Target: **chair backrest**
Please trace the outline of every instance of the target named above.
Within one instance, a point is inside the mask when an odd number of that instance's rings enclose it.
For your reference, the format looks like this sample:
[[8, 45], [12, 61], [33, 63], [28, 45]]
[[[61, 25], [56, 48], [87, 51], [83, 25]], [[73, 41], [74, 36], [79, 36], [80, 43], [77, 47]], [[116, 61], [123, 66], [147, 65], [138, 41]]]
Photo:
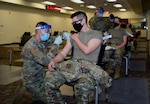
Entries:
[[[102, 62], [104, 55], [106, 45], [104, 44], [102, 44], [101, 47], [98, 58], [97, 63], [97, 65], [101, 66], [104, 70], [105, 66], [104, 64], [106, 64]], [[74, 47], [72, 47], [70, 59], [74, 59], [73, 58], [74, 53], [73, 55], [74, 50]]]
[[105, 68], [105, 63], [102, 61], [104, 56], [105, 49], [106, 45], [104, 44], [102, 44], [101, 47], [99, 54], [98, 61], [97, 60], [97, 65], [101, 66], [104, 70]]
[[24, 34], [23, 34], [21, 39], [20, 46], [24, 46], [27, 41], [32, 37], [30, 32], [24, 32]]
[[57, 36], [59, 33], [59, 31], [54, 31], [54, 32], [53, 36]]
[[70, 60], [71, 59], [72, 61], [74, 54], [74, 47], [72, 47], [71, 52]]

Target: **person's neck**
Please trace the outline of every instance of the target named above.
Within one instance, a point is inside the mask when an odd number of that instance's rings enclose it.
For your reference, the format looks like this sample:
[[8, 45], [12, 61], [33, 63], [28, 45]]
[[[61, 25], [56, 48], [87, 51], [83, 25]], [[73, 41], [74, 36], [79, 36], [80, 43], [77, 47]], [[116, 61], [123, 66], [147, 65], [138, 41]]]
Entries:
[[41, 42], [40, 36], [37, 34], [34, 35], [34, 36], [37, 41], [40, 42]]
[[120, 26], [116, 26], [118, 27], [115, 27], [115, 29], [120, 29]]
[[90, 30], [90, 29], [86, 24], [82, 29], [81, 31], [84, 32], [86, 32]]

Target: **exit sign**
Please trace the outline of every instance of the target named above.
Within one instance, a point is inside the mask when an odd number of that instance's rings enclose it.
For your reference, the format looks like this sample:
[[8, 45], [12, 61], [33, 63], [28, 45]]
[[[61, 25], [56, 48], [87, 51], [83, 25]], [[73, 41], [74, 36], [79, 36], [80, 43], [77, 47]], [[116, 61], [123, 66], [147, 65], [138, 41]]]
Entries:
[[60, 12], [60, 7], [51, 5], [46, 5], [46, 10], [57, 11], [55, 12]]

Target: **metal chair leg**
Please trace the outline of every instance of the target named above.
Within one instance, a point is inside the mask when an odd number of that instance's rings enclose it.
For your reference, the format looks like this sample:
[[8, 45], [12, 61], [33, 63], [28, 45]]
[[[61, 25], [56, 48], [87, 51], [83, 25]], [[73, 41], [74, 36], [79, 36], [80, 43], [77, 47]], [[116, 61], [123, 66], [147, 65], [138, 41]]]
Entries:
[[12, 63], [12, 50], [9, 50], [10, 53], [9, 58], [9, 64], [11, 67]]
[[106, 98], [105, 101], [108, 102], [108, 88], [105, 88], [106, 97], [105, 95]]
[[128, 76], [128, 57], [126, 56], [122, 57], [125, 59], [125, 68], [126, 70], [125, 75]]
[[[99, 100], [99, 91], [98, 86], [95, 86], [95, 104], [98, 104]], [[108, 88], [105, 88], [105, 95], [106, 93], [105, 97], [105, 101], [108, 102]]]
[[95, 104], [98, 104], [98, 94], [99, 90], [98, 92], [98, 86], [95, 86]]

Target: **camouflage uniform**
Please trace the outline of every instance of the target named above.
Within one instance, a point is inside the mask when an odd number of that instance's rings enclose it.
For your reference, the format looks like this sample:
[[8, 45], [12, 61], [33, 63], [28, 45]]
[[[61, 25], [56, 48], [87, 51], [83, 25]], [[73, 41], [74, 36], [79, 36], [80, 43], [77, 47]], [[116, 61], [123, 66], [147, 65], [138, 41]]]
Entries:
[[[56, 64], [56, 71], [54, 72], [47, 72], [46, 76], [47, 76], [45, 81], [48, 81], [46, 80], [51, 79], [47, 82], [45, 82], [47, 86], [47, 92], [50, 92], [47, 94], [52, 95], [47, 99], [51, 99], [49, 100], [51, 103], [55, 103], [56, 99], [59, 100], [61, 100], [62, 99], [60, 89], [59, 91], [60, 86], [67, 82], [72, 82], [76, 81], [75, 88], [75, 92], [77, 103], [78, 104], [88, 104], [94, 98], [91, 93], [92, 91], [93, 93], [95, 89], [95, 85], [110, 87], [111, 85], [111, 79], [107, 73], [99, 66], [96, 65], [97, 58], [99, 54], [100, 48], [99, 46], [95, 51], [88, 55], [83, 54], [80, 50], [75, 42], [71, 39], [71, 43], [74, 48], [73, 55], [74, 53], [72, 60], [64, 61], [60, 63]], [[85, 33], [81, 32], [79, 36], [79, 38], [83, 43], [87, 44], [87, 42], [91, 39], [95, 38], [96, 39], [101, 39], [102, 37], [102, 33], [97, 31], [91, 30], [89, 30], [89, 31]]]
[[[112, 32], [113, 26], [114, 28], [114, 23], [109, 20], [108, 18], [100, 17], [94, 16], [96, 17], [92, 17], [89, 22], [91, 28], [97, 30], [105, 32], [106, 31], [112, 35], [112, 39], [110, 39], [110, 42], [106, 44], [104, 44], [104, 46], [111, 45], [109, 46], [115, 47], [119, 45], [124, 41], [122, 40], [124, 35], [126, 35], [126, 33], [121, 29], [122, 32], [121, 32], [116, 35], [117, 34], [113, 32], [112, 34]], [[120, 70], [121, 63], [123, 51], [124, 48], [121, 49], [113, 51], [115, 50], [105, 50], [104, 55], [104, 57], [100, 56], [100, 58], [104, 61], [108, 62], [108, 64], [106, 64], [106, 70], [110, 68], [111, 69], [115, 69]], [[119, 37], [116, 37], [117, 36]]]
[[[104, 36], [104, 32], [108, 32], [108, 30], [114, 27], [114, 23], [109, 20], [109, 18], [105, 17], [99, 17], [95, 15], [95, 16], [90, 19], [89, 22], [90, 28], [98, 31], [102, 31], [103, 32], [103, 36]], [[99, 55], [98, 64], [102, 63], [103, 57], [104, 57], [104, 53], [106, 45], [106, 43], [105, 45], [106, 41], [103, 41], [103, 43], [101, 47], [101, 52], [100, 53], [102, 54]]]
[[90, 28], [95, 30], [104, 32], [109, 30], [109, 29], [113, 28], [114, 24], [113, 26], [113, 22], [110, 22], [109, 18], [105, 17], [99, 17], [96, 16], [92, 17], [89, 21]]
[[23, 59], [24, 65], [23, 63], [23, 68], [22, 77], [23, 83], [26, 89], [33, 94], [33, 99], [36, 100], [46, 101], [45, 87], [44, 80], [46, 73], [45, 69], [44, 71], [44, 66], [47, 66], [52, 59], [55, 55], [59, 47], [56, 45], [52, 45], [52, 46], [48, 53], [46, 51], [47, 46], [51, 45], [53, 42], [53, 40], [48, 40], [47, 42], [43, 42], [39, 43], [35, 38], [36, 37], [32, 37], [25, 45], [22, 50], [21, 54]]
[[[120, 48], [122, 49], [114, 50], [105, 50], [105, 55], [103, 60], [105, 61], [109, 61], [109, 62], [108, 66], [105, 66], [111, 69], [120, 69], [122, 60], [122, 56], [124, 52], [124, 47]], [[112, 36], [112, 37], [107, 44], [109, 46], [115, 47], [119, 45], [123, 42], [123, 37], [126, 36], [127, 36], [126, 31], [123, 29], [110, 29], [109, 32]]]

